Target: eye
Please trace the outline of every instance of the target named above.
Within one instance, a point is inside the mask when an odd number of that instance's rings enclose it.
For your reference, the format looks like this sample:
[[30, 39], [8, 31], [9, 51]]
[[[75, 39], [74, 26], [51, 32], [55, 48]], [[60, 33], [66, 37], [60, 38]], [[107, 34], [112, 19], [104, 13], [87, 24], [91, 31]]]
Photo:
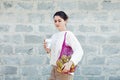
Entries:
[[57, 21], [58, 20], [54, 20], [55, 24]]
[[61, 20], [58, 20], [58, 22], [61, 22]]

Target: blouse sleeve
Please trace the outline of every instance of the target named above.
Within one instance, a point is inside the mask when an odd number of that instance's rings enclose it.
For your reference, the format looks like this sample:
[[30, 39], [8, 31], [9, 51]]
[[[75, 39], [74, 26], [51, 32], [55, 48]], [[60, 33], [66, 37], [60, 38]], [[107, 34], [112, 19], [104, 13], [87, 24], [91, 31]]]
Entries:
[[83, 54], [83, 50], [79, 42], [75, 36], [72, 32], [67, 32], [67, 37], [66, 38], [68, 45], [72, 47], [73, 51], [73, 54], [71, 58], [71, 62], [72, 60], [75, 65], [76, 65], [81, 61]]

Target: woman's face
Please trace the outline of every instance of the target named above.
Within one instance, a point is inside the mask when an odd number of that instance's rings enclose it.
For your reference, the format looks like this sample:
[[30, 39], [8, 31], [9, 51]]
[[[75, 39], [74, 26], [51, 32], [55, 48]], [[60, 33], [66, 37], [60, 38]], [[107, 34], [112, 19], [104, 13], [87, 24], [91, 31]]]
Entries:
[[67, 21], [66, 21], [59, 16], [55, 16], [54, 19], [54, 23], [56, 27], [59, 31], [65, 30], [66, 29], [66, 25]]

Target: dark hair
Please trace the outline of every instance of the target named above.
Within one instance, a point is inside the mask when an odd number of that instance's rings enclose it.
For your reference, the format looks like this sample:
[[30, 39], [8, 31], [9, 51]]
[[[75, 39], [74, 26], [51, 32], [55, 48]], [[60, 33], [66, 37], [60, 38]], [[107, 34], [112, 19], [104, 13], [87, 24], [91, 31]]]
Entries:
[[66, 21], [68, 18], [68, 17], [66, 13], [62, 11], [59, 11], [55, 13], [53, 17], [54, 19], [55, 16], [59, 16]]

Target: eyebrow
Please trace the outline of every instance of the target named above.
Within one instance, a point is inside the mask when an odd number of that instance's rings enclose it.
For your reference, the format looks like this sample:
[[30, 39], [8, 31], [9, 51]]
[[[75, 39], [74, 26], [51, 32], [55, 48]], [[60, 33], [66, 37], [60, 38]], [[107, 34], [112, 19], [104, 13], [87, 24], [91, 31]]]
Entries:
[[[57, 19], [60, 20], [62, 19]], [[54, 20], [56, 20], [55, 18]]]

